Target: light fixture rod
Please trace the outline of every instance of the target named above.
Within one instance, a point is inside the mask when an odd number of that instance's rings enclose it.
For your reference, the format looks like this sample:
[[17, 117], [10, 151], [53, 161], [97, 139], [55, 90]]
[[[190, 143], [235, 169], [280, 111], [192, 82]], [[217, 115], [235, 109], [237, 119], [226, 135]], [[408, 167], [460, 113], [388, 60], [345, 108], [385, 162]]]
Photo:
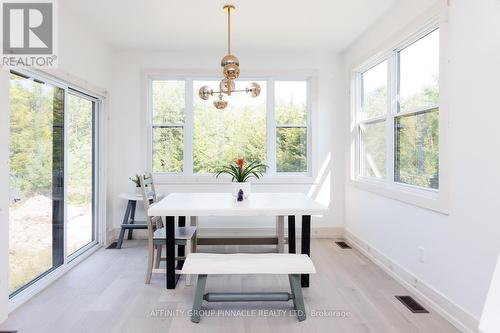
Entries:
[[230, 47], [231, 49], [231, 23], [230, 19], [231, 11], [231, 7], [228, 7], [228, 54], [231, 54]]
[[231, 10], [234, 10], [235, 8], [233, 5], [229, 4], [225, 5], [224, 4], [223, 8], [228, 14], [228, 33], [227, 38], [228, 50], [228, 54], [231, 54]]

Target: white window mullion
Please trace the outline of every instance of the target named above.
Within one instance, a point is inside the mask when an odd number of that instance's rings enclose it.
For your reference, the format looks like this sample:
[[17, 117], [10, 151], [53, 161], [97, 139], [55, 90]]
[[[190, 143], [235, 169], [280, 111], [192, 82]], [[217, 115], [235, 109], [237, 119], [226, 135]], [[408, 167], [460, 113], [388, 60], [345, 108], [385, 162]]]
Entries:
[[63, 170], [64, 175], [63, 194], [63, 200], [64, 204], [63, 211], [63, 264], [64, 265], [68, 263], [68, 210], [67, 208], [68, 204], [68, 153], [69, 149], [68, 136], [68, 126], [69, 122], [68, 115], [68, 87], [64, 87], [64, 104], [63, 108], [64, 112], [63, 119], [64, 125], [63, 141], [64, 139], [63, 150]]
[[148, 150], [147, 159], [147, 170], [152, 173], [153, 171], [153, 124], [152, 119], [153, 115], [152, 106], [152, 79], [149, 78], [147, 84], [147, 105], [146, 107], [147, 117], [146, 123], [147, 121], [147, 152]]
[[184, 123], [184, 142], [183, 165], [183, 171], [184, 175], [193, 175], [193, 152], [194, 148], [193, 143], [193, 134], [194, 136], [193, 127], [194, 116], [193, 107], [194, 103], [193, 98], [193, 82], [192, 78], [188, 78], [185, 82], [185, 103], [186, 103]]
[[306, 151], [307, 156], [306, 163], [307, 163], [307, 167], [306, 171], [308, 175], [313, 175], [313, 167], [315, 167], [313, 164], [313, 153], [312, 155], [313, 149], [313, 128], [312, 124], [313, 120], [312, 109], [313, 111], [312, 104], [312, 97], [311, 78], [307, 82], [307, 110], [306, 108], [307, 116], [307, 122], [305, 128], [306, 128], [307, 152]]
[[361, 118], [362, 96], [362, 76], [358, 71], [355, 75], [354, 94], [354, 103], [355, 111], [354, 109], [353, 114], [355, 125], [355, 174], [356, 178], [360, 177], [362, 172], [362, 156], [361, 133], [361, 127], [359, 122]]
[[277, 130], [275, 118], [275, 102], [274, 83], [274, 79], [269, 79], [267, 82], [267, 94], [266, 92], [267, 99], [266, 108], [267, 108], [266, 112], [267, 144], [267, 149], [266, 153], [267, 157], [267, 163], [268, 167], [267, 172], [268, 176], [276, 176], [276, 132]]
[[395, 117], [398, 111], [398, 103], [399, 99], [398, 96], [399, 92], [398, 85], [398, 72], [399, 64], [397, 52], [391, 51], [388, 58], [389, 63], [388, 70], [388, 84], [389, 88], [388, 97], [388, 112], [386, 128], [387, 128], [387, 155], [386, 162], [387, 160], [386, 169], [386, 180], [392, 184], [394, 181], [395, 145], [394, 137], [395, 131], [394, 127], [395, 123]]

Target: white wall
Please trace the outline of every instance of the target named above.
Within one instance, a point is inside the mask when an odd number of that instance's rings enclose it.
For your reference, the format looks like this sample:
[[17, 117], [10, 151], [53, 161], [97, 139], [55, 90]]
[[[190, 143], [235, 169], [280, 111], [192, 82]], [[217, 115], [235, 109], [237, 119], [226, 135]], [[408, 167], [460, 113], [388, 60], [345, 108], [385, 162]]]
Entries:
[[[147, 120], [145, 92], [146, 84], [144, 78], [145, 72], [172, 73], [182, 72], [188, 74], [211, 73], [220, 77], [219, 63], [224, 50], [214, 53], [200, 51], [160, 53], [141, 53], [123, 52], [115, 55], [113, 70], [113, 84], [111, 88], [109, 134], [110, 162], [108, 228], [113, 229], [119, 228], [126, 205], [125, 200], [119, 198], [120, 193], [134, 192], [134, 187], [127, 177], [148, 169], [146, 160], [147, 156]], [[287, 53], [264, 50], [255, 50], [248, 52], [239, 50], [235, 52], [240, 58], [242, 77], [246, 75], [267, 75], [279, 73], [293, 73], [299, 70], [307, 70], [315, 73], [316, 93], [317, 97], [313, 107], [313, 149], [315, 169], [319, 169], [326, 163], [326, 172], [317, 180], [318, 184], [256, 184], [253, 191], [301, 191], [306, 193], [316, 186], [315, 194], [319, 193], [320, 199], [332, 207], [331, 213], [323, 218], [314, 218], [312, 227], [338, 227], [343, 225], [343, 195], [344, 143], [343, 145], [345, 115], [341, 112], [343, 99], [340, 93], [342, 88], [340, 63], [337, 56], [326, 54], [322, 56], [314, 53]], [[217, 192], [230, 191], [229, 184], [211, 183], [199, 183], [189, 184], [188, 183], [162, 184], [160, 190], [166, 193], [177, 191], [198, 191]], [[250, 221], [242, 220], [238, 224], [222, 219], [207, 219], [201, 220], [201, 227], [265, 227], [272, 226], [273, 220], [264, 218]]]
[[[95, 90], [99, 93], [107, 88], [110, 80], [111, 52], [104, 44], [99, 41], [99, 37], [85, 29], [85, 25], [63, 7], [59, 5], [59, 69], [47, 71], [61, 79], [62, 79], [91, 90]], [[7, 280], [8, 270], [8, 214], [9, 204], [8, 167], [9, 151], [8, 147], [9, 133], [9, 105], [8, 101], [9, 89], [9, 70], [0, 69], [0, 322], [6, 319], [8, 311], [8, 284]]]
[[[445, 10], [441, 28], [443, 38], [449, 37], [447, 44], [449, 78], [444, 84], [449, 96], [449, 109], [441, 112], [449, 112], [450, 123], [448, 133], [449, 168], [440, 172], [448, 174], [452, 185], [450, 197], [450, 215], [444, 215], [357, 189], [348, 180], [346, 187], [346, 229], [360, 240], [367, 251], [376, 252], [392, 265], [391, 269], [407, 273], [409, 282], [439, 305], [443, 307], [464, 324], [475, 329], [481, 313], [500, 246], [500, 211], [498, 205], [500, 182], [500, 140], [498, 103], [500, 68], [500, 2], [496, 0], [471, 1], [467, 0], [451, 0], [447, 20]], [[350, 70], [375, 52], [389, 41], [400, 36], [405, 27], [415, 27], [426, 15], [422, 3], [405, 1], [394, 8], [345, 52], [346, 69]], [[426, 255], [425, 263], [419, 262], [418, 247], [424, 247]], [[434, 1], [428, 1], [423, 5], [428, 5]]]
[[491, 281], [489, 290], [488, 294], [483, 311], [480, 322], [479, 331], [483, 333], [494, 333], [498, 331], [500, 327], [500, 319], [498, 315], [500, 312], [500, 257], [499, 255], [497, 262], [495, 271]]

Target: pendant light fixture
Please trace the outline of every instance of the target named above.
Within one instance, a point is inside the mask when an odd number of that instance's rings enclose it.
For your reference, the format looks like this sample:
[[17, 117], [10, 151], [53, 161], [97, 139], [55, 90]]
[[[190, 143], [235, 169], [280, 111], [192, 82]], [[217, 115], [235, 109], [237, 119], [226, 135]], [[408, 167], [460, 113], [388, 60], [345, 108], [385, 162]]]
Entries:
[[227, 107], [228, 103], [227, 101], [223, 99], [224, 95], [230, 96], [234, 93], [245, 92], [251, 97], [256, 97], [260, 95], [261, 89], [258, 83], [253, 82], [247, 85], [246, 89], [242, 90], [235, 90], [235, 85], [234, 81], [240, 76], [239, 61], [237, 57], [231, 54], [231, 11], [236, 9], [233, 5], [228, 4], [222, 8], [227, 12], [228, 24], [227, 44], [228, 48], [227, 55], [224, 56], [221, 61], [221, 66], [223, 69], [224, 78], [220, 82], [219, 87], [219, 91], [214, 91], [210, 86], [202, 86], [199, 90], [199, 97], [204, 100], [208, 100], [212, 96], [216, 95], [217, 96], [213, 103], [217, 109], [223, 109]]

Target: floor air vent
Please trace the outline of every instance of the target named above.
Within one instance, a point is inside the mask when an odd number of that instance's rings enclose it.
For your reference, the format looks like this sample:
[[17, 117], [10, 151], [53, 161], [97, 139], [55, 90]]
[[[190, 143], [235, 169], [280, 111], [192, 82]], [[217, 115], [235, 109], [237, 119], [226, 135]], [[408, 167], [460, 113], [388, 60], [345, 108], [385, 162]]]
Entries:
[[429, 311], [427, 310], [421, 305], [413, 298], [410, 296], [394, 296], [402, 303], [413, 313], [429, 313]]
[[343, 249], [351, 249], [351, 248], [346, 242], [342, 241], [339, 241], [335, 242], [337, 245]]
[[106, 249], [116, 249], [117, 247], [117, 242], [114, 242], [110, 244]]

